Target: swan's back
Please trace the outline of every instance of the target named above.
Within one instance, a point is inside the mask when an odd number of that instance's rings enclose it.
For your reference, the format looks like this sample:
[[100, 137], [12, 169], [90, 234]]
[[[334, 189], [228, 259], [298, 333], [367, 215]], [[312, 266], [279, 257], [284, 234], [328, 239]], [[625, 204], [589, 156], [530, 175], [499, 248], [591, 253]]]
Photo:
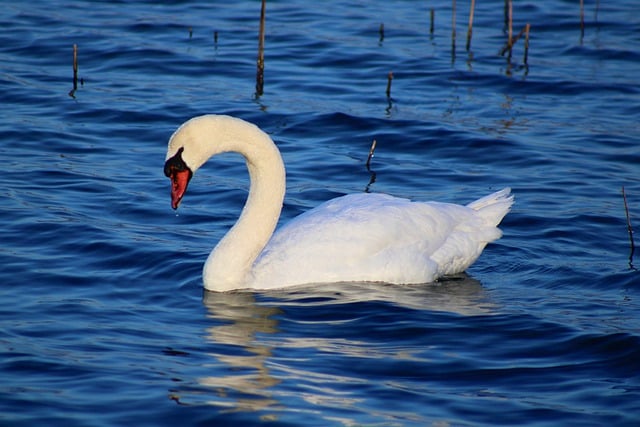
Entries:
[[294, 284], [345, 281], [374, 281], [394, 283], [424, 283], [434, 281], [440, 276], [453, 274], [463, 271], [476, 260], [487, 243], [499, 238], [502, 234], [496, 226], [508, 211], [513, 201], [508, 188], [463, 206], [454, 204], [432, 202], [422, 203], [380, 194], [353, 194], [333, 199], [295, 218], [276, 232], [254, 265], [253, 272], [254, 287], [263, 288], [280, 287]]

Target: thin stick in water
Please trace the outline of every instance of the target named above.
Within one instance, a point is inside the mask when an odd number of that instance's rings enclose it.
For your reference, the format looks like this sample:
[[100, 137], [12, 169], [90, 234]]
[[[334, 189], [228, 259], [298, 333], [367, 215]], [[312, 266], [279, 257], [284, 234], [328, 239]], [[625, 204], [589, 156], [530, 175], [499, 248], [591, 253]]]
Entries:
[[264, 45], [265, 37], [264, 33], [265, 27], [265, 16], [266, 0], [262, 0], [260, 21], [259, 36], [259, 42], [257, 63], [256, 86], [256, 95], [260, 97], [263, 93], [264, 81]]
[[393, 72], [389, 72], [388, 74], [388, 78], [386, 90], [386, 94], [388, 98], [390, 97], [391, 89], [391, 85], [393, 78]]
[[384, 23], [381, 23], [379, 29], [379, 40], [381, 43], [384, 39]]
[[530, 23], [527, 23], [525, 27], [525, 38], [524, 57], [524, 64], [528, 66], [528, 59], [529, 41]]
[[520, 39], [527, 29], [525, 25], [516, 36], [512, 38], [511, 43], [507, 42], [503, 47], [500, 52], [500, 55], [505, 55], [503, 54], [507, 52], [505, 51], [511, 51], [513, 46], [516, 44], [519, 39]]
[[584, 0], [580, 0], [580, 26], [581, 34], [580, 38], [581, 42], [584, 36], [585, 23], [584, 22]]
[[508, 58], [510, 59], [512, 55], [512, 47], [522, 35], [526, 29], [524, 27], [514, 39], [513, 34], [513, 23], [512, 4], [512, 0], [506, 0], [507, 17], [508, 21], [507, 25], [508, 31], [508, 37], [506, 42], [503, 48], [501, 49], [499, 54], [502, 56], [508, 51], [509, 53]]
[[469, 17], [468, 30], [467, 35], [466, 50], [469, 51], [472, 37], [472, 32], [474, 13], [475, 4], [475, 0], [471, 0], [470, 12]]
[[375, 139], [374, 139], [371, 146], [367, 160], [366, 165], [367, 170], [370, 174], [370, 179], [364, 190], [367, 194], [370, 190], [370, 188], [373, 183], [375, 183], [376, 179], [376, 172], [375, 172], [370, 169], [370, 164], [371, 160], [374, 155], [374, 152], [377, 144]]
[[77, 44], [74, 44], [73, 47], [73, 91], [77, 90], [78, 73], [78, 69], [77, 48]]
[[375, 150], [377, 143], [378, 142], [374, 139], [370, 148], [368, 156], [366, 163], [366, 167], [369, 172], [370, 169], [370, 164], [371, 160], [374, 155]]
[[509, 1], [511, 0], [505, 0], [504, 5], [504, 23], [503, 32], [508, 26], [508, 15]]
[[435, 12], [434, 8], [431, 8], [430, 13], [430, 34], [433, 35], [434, 31]]
[[456, 31], [456, 0], [452, 0], [452, 40], [455, 45]]
[[622, 193], [627, 223], [627, 227], [629, 236], [630, 244], [630, 249], [629, 262], [632, 267], [633, 258], [635, 247], [633, 235], [633, 231], [630, 220], [630, 216], [624, 186], [622, 186]]
[[451, 64], [455, 63], [456, 53], [456, 1], [452, 0], [452, 29], [451, 52]]
[[512, 55], [513, 37], [513, 9], [512, 0], [508, 0], [508, 43], [509, 57], [510, 59]]

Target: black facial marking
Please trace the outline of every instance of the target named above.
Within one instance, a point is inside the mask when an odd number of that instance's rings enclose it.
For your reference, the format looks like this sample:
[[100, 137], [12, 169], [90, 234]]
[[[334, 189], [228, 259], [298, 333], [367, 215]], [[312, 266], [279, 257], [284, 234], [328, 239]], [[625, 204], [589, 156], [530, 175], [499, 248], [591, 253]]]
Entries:
[[182, 158], [182, 152], [184, 151], [184, 147], [181, 147], [174, 156], [170, 158], [165, 162], [164, 169], [164, 173], [166, 177], [171, 177], [173, 171], [178, 171], [178, 172], [190, 169], [188, 167]]

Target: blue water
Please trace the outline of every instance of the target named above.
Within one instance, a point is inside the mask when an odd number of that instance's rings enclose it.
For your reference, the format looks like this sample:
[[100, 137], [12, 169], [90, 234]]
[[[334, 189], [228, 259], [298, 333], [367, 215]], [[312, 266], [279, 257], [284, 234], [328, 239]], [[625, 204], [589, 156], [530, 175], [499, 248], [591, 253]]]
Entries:
[[[110, 1], [6, 1], [0, 9], [0, 158], [2, 162], [0, 253], [0, 426], [244, 425], [303, 426], [559, 426], [640, 425], [640, 249], [632, 255], [621, 189], [625, 188], [632, 226], [640, 230], [640, 17], [636, 1], [585, 2], [585, 29], [580, 33], [578, 1], [514, 2], [514, 34], [531, 22], [530, 48], [524, 65], [524, 38], [516, 42], [510, 59], [498, 54], [506, 39], [503, 1], [477, 2], [471, 51], [465, 50], [468, 2], [458, 2], [455, 47], [451, 37], [451, 2], [268, 1], [264, 95], [254, 96], [259, 2], [114, 2]], [[289, 179], [283, 222], [331, 197], [364, 190], [417, 199], [466, 203], [505, 186], [512, 186], [517, 203], [501, 225], [505, 236], [487, 249], [466, 275], [419, 287], [356, 283], [265, 292], [202, 295], [201, 268], [210, 249], [234, 222], [249, 188], [243, 163], [235, 156], [223, 157], [199, 170], [177, 214], [170, 208], [169, 183], [162, 170], [168, 137], [187, 118], [206, 113], [228, 113], [254, 122], [271, 134], [283, 152]], [[79, 84], [72, 94], [72, 44], [78, 44]], [[378, 145], [369, 172], [364, 165], [373, 139]], [[429, 34], [429, 9], [435, 9], [434, 33]], [[388, 72], [393, 73], [390, 97], [385, 94]]]

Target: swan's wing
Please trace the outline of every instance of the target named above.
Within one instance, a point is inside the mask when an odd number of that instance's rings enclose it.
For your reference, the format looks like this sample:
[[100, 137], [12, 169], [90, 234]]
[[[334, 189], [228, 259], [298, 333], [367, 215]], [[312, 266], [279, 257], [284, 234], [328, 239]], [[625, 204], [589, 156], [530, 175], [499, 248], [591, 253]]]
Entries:
[[474, 261], [481, 251], [474, 240], [482, 221], [471, 208], [458, 205], [442, 203], [419, 203], [386, 195], [362, 193], [344, 196], [329, 201], [297, 217], [276, 232], [254, 266], [255, 282], [273, 282], [274, 287], [294, 283], [346, 281], [381, 281], [397, 283], [416, 283], [432, 281], [443, 273], [448, 274], [464, 262], [451, 262], [450, 257], [466, 260], [471, 255]]

